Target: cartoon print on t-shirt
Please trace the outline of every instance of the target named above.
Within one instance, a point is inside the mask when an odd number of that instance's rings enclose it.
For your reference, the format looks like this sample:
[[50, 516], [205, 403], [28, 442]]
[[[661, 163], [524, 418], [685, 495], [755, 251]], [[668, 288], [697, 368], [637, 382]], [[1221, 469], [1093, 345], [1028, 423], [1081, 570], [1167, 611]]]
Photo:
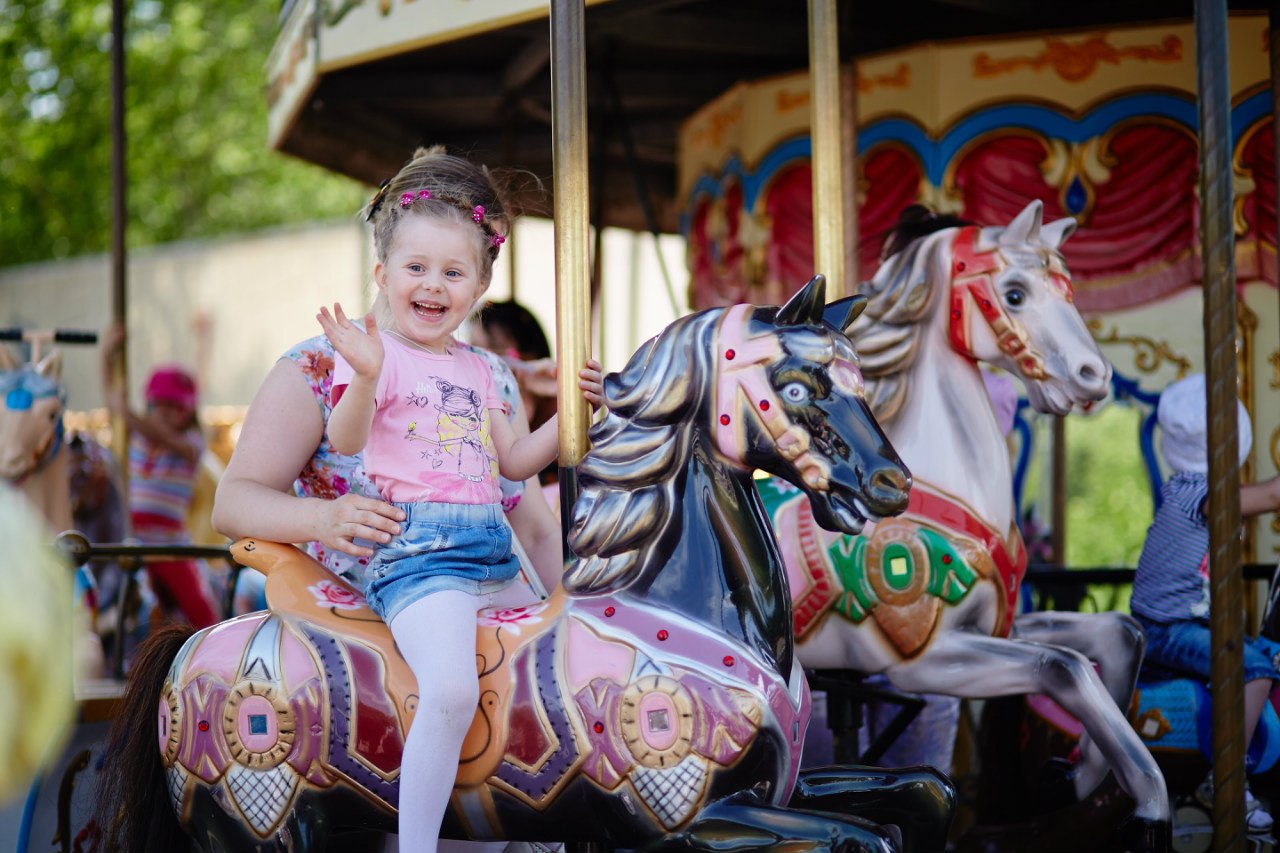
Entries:
[[[440, 469], [448, 462], [456, 461], [456, 470], [461, 477], [474, 482], [482, 482], [496, 473], [497, 459], [485, 450], [488, 439], [488, 421], [480, 396], [475, 390], [453, 384], [443, 379], [435, 378], [436, 389], [441, 393], [441, 401], [435, 407], [439, 414], [437, 421], [437, 434], [434, 438], [417, 433], [417, 421], [410, 423], [405, 439], [423, 441], [436, 445], [430, 451], [424, 451], [424, 458], [430, 458], [433, 469]], [[410, 395], [410, 403], [425, 408], [427, 403], [426, 395]]]

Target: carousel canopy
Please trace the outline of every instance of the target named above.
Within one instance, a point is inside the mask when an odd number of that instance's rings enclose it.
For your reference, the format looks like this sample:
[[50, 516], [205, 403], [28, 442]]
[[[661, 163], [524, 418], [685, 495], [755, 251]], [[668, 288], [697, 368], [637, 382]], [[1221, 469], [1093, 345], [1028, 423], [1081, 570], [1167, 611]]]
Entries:
[[[552, 160], [548, 10], [547, 0], [465, 0], [346, 2], [291, 0], [282, 10], [280, 34], [269, 62], [270, 144], [277, 149], [373, 185], [394, 173], [417, 145], [439, 143], [491, 165], [519, 166], [544, 180], [545, 190], [522, 199], [531, 212], [549, 213]], [[677, 148], [680, 124], [733, 84], [806, 68], [808, 61], [806, 4], [757, 0], [588, 0], [586, 17], [592, 184], [603, 194], [592, 202], [609, 226], [647, 228], [646, 205], [660, 231], [678, 231]], [[1031, 0], [898, 0], [892, 3], [847, 1], [841, 4], [841, 50], [845, 60], [923, 42], [1055, 29], [1080, 29], [1189, 18], [1194, 10], [1190, 0], [1078, 0], [1062, 4]], [[1231, 2], [1232, 10], [1266, 8], [1265, 2]]]

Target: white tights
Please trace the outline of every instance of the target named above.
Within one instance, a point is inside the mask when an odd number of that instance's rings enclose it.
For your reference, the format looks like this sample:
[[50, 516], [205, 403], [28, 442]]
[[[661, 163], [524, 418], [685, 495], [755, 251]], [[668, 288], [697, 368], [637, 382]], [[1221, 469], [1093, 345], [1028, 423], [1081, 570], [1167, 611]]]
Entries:
[[404, 746], [399, 789], [399, 848], [402, 853], [436, 853], [441, 823], [454, 783], [462, 741], [473, 719], [478, 701], [479, 689], [476, 668], [476, 611], [490, 602], [460, 591], [448, 590], [426, 596], [403, 609], [389, 625], [401, 653], [416, 676], [419, 688], [419, 705]]

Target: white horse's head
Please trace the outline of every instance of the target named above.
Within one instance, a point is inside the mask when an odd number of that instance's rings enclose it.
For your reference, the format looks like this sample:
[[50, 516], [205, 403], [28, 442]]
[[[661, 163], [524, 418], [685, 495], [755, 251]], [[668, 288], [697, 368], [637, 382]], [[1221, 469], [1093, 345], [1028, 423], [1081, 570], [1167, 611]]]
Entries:
[[976, 360], [998, 366], [1023, 379], [1031, 404], [1039, 411], [1064, 415], [1077, 405], [1087, 405], [1107, 397], [1111, 369], [1074, 304], [1069, 274], [1058, 249], [1075, 230], [1076, 221], [1070, 217], [1042, 224], [1043, 204], [1035, 199], [1007, 227], [960, 228], [951, 242], [951, 294], [948, 307], [951, 339], [954, 349]]
[[60, 385], [61, 355], [55, 349], [35, 365], [21, 365], [7, 347], [0, 346], [0, 478], [18, 484], [57, 452], [62, 436], [62, 418], [65, 396]]

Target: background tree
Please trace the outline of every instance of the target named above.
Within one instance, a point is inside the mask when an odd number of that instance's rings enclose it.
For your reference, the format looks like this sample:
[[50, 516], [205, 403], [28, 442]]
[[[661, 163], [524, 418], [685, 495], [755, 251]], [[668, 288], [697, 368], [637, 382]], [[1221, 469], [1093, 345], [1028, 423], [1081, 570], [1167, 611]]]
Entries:
[[[277, 34], [279, 4], [254, 0], [134, 0], [126, 3], [128, 244], [139, 246], [248, 230], [274, 225], [354, 215], [369, 191], [365, 186], [267, 149], [266, 59]], [[0, 159], [0, 266], [105, 251], [110, 243], [111, 3], [80, 0], [0, 0], [0, 126], [7, 138]]]

